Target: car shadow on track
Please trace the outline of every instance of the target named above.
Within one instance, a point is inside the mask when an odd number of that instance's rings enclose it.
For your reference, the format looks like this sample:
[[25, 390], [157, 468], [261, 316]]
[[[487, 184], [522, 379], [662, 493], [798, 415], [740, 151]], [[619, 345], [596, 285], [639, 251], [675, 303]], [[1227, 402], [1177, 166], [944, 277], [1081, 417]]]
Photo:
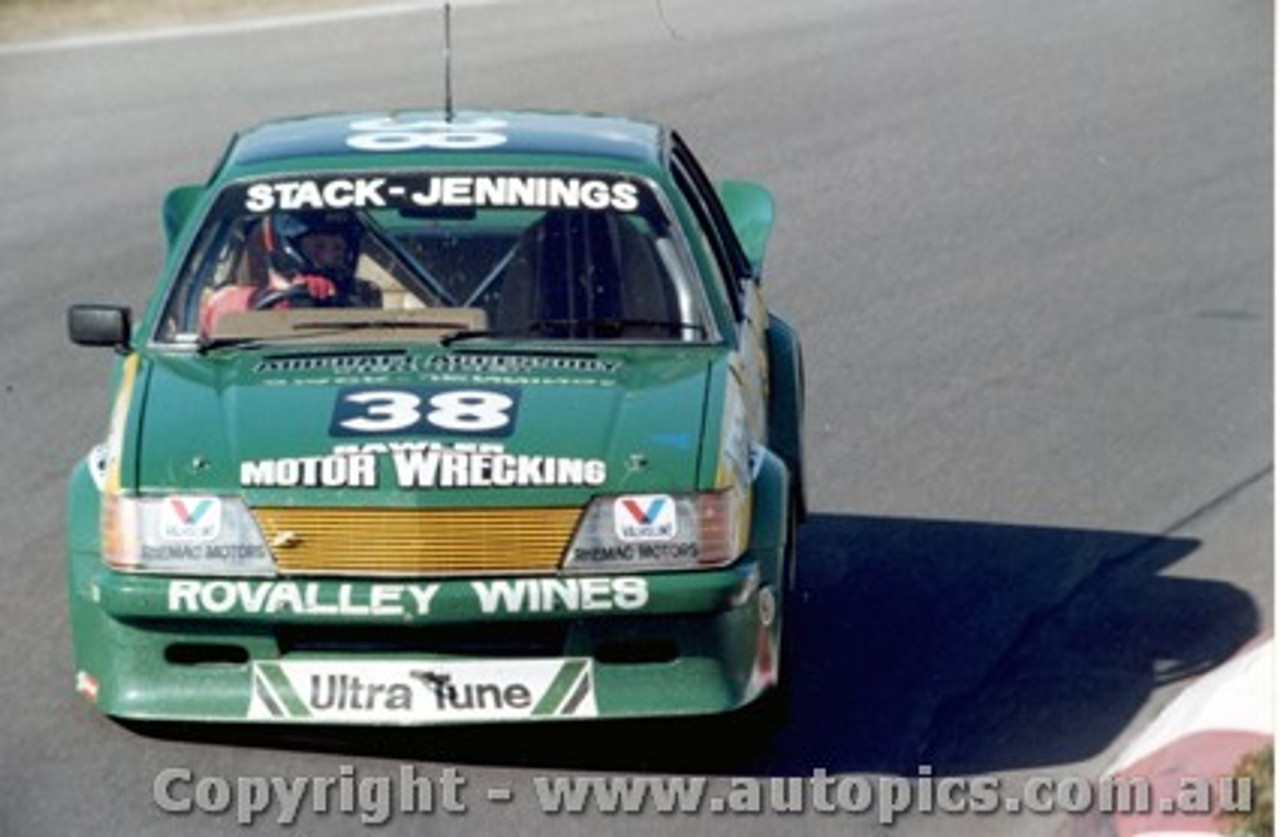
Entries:
[[1197, 540], [1095, 530], [820, 514], [812, 517], [799, 534], [799, 604], [790, 627], [795, 632], [794, 689], [789, 720], [770, 737], [759, 735], [749, 714], [693, 720], [417, 729], [279, 728], [174, 725], [144, 728], [149, 734], [232, 744], [437, 762], [564, 769], [742, 775], [807, 775], [816, 769], [914, 775], [919, 765], [929, 764], [938, 775], [1005, 770], [1079, 762], [1101, 752], [1118, 737], [1158, 685], [1199, 673], [1226, 659], [1260, 629], [1260, 615], [1247, 593], [1226, 583], [1160, 574], [1199, 547]]

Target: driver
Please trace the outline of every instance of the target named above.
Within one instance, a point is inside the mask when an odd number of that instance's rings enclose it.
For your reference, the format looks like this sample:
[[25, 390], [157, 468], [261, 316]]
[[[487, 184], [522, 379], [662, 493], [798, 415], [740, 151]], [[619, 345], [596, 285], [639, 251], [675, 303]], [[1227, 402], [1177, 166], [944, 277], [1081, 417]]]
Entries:
[[256, 224], [246, 241], [240, 277], [248, 284], [234, 284], [217, 290], [201, 308], [200, 333], [209, 334], [216, 320], [223, 314], [274, 308], [300, 307], [382, 307], [381, 292], [375, 284], [355, 276], [364, 226], [349, 212], [320, 211], [316, 212], [277, 213]]

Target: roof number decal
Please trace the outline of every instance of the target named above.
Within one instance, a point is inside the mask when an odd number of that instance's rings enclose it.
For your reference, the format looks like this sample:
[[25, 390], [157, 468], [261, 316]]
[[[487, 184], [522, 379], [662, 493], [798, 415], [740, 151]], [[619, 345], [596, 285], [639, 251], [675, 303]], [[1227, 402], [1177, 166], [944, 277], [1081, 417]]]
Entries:
[[397, 152], [425, 148], [466, 151], [492, 148], [504, 144], [508, 137], [501, 131], [508, 126], [505, 121], [493, 118], [448, 121], [436, 119], [415, 120], [402, 122], [393, 117], [354, 121], [350, 126], [353, 132], [347, 139], [347, 144], [354, 149], [375, 152]]

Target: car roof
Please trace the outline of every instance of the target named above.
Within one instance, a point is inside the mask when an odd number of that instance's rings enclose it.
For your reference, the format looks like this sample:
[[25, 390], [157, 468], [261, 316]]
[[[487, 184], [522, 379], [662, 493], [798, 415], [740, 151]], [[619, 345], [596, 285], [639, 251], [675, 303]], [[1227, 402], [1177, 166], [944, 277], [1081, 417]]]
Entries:
[[[666, 145], [666, 130], [658, 125], [625, 117], [589, 114], [516, 111], [458, 111], [450, 121], [441, 111], [395, 111], [325, 114], [270, 121], [244, 131], [231, 142], [215, 179], [224, 180], [276, 170], [289, 171], [317, 164], [325, 168], [376, 169], [398, 166], [453, 166], [459, 164], [537, 164], [539, 159], [576, 159], [585, 165], [648, 169], [662, 169]], [[387, 146], [376, 154], [350, 144], [353, 137], [372, 142], [386, 141]], [[459, 142], [446, 148], [439, 147], [444, 136]]]

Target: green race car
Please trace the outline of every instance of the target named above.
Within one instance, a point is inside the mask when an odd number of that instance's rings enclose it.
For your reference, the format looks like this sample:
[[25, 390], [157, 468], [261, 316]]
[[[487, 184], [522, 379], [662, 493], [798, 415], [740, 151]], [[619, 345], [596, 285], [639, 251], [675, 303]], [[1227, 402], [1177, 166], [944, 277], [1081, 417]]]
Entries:
[[711, 183], [678, 135], [659, 126], [622, 118], [520, 112], [408, 113], [310, 116], [266, 124], [237, 135], [206, 185], [175, 188], [163, 203], [168, 256], [158, 290], [135, 325], [127, 307], [77, 304], [68, 313], [71, 340], [116, 349], [113, 404], [106, 440], [77, 465], [70, 480], [68, 580], [77, 690], [108, 715], [131, 719], [411, 725], [720, 713], [782, 695], [785, 624], [792, 618], [795, 527], [804, 514], [802, 351], [795, 331], [765, 308], [760, 268], [774, 213], [768, 191], [748, 182]]

